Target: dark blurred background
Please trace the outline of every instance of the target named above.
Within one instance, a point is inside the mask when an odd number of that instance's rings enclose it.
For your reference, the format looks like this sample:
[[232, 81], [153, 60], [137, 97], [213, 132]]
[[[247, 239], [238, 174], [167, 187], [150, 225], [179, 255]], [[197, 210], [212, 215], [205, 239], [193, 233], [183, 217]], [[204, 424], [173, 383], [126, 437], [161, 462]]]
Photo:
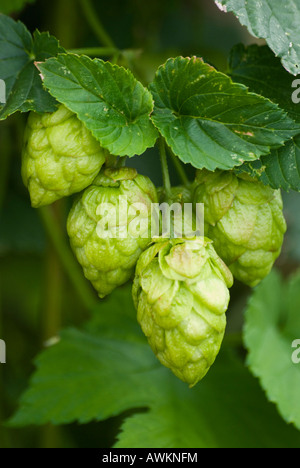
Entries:
[[[0, 364], [0, 420], [5, 421], [12, 415], [34, 369], [34, 358], [47, 340], [54, 336], [61, 327], [81, 324], [88, 316], [88, 311], [64, 272], [60, 262], [47, 237], [39, 213], [31, 208], [29, 198], [20, 176], [20, 162], [23, 134], [26, 116], [18, 114], [0, 124], [0, 338], [15, 345], [7, 350], [7, 365]], [[120, 49], [139, 49], [139, 58], [135, 62], [136, 71], [146, 84], [151, 81], [158, 66], [171, 56], [182, 56], [198, 55], [222, 71], [226, 71], [228, 55], [232, 46], [240, 42], [247, 44], [256, 42], [231, 14], [225, 14], [219, 11], [212, 0], [150, 0], [95, 0], [94, 4], [108, 33]], [[0, 427], [0, 447], [109, 447], [113, 444], [122, 418], [114, 418], [102, 423], [56, 427], [13, 429]], [[13, 18], [22, 20], [32, 32], [37, 28], [55, 35], [65, 49], [100, 46], [83, 15], [79, 0], [39, 0], [25, 8], [21, 14], [14, 14]], [[300, 258], [300, 223], [297, 214], [298, 194], [284, 194], [286, 216], [289, 227], [282, 255], [277, 264], [286, 273], [298, 267]], [[243, 308], [249, 293], [247, 287], [234, 287], [229, 315], [229, 330], [241, 331]], [[161, 185], [158, 156], [154, 150], [149, 150], [142, 156], [131, 159], [129, 163], [151, 178], [156, 185]], [[68, 199], [54, 205], [53, 211], [65, 236], [65, 218], [72, 200]], [[172, 178], [175, 185], [178, 181], [172, 169]]]

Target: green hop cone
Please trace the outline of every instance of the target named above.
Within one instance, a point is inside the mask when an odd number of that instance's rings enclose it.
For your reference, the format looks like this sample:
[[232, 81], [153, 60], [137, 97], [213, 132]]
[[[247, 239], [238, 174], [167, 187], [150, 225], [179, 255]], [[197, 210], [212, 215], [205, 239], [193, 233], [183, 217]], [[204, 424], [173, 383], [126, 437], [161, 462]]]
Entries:
[[67, 228], [72, 248], [79, 262], [82, 266], [87, 279], [91, 281], [101, 298], [109, 294], [117, 287], [125, 283], [133, 276], [136, 263], [141, 253], [151, 243], [151, 225], [152, 203], [157, 203], [157, 195], [155, 187], [148, 177], [138, 175], [135, 169], [127, 168], [120, 169], [107, 169], [99, 174], [91, 186], [86, 189], [75, 201], [68, 218]]
[[237, 175], [231, 171], [217, 171], [213, 173], [203, 169], [197, 173], [196, 179], [199, 185], [196, 189], [194, 201], [205, 203], [205, 233], [214, 243], [214, 247], [218, 254], [229, 267], [235, 278], [252, 287], [256, 286], [271, 270], [275, 261], [280, 254], [285, 233], [287, 228], [282, 209], [283, 205], [280, 191], [272, 189], [246, 174]]
[[55, 113], [38, 114], [31, 111], [25, 133], [25, 139], [22, 157], [22, 175], [24, 183], [29, 191], [33, 208], [48, 205], [59, 199], [81, 191], [92, 183], [105, 161], [105, 152], [77, 116], [61, 105]]
[[175, 375], [192, 387], [206, 375], [218, 355], [224, 335], [226, 326], [226, 317], [225, 313], [228, 307], [230, 297], [228, 288], [232, 286], [233, 282], [232, 274], [216, 253], [209, 239], [200, 237], [192, 240], [178, 239], [169, 240], [160, 238], [140, 256], [137, 266], [133, 287], [133, 298], [137, 312], [138, 321], [153, 351], [162, 364], [171, 369]]

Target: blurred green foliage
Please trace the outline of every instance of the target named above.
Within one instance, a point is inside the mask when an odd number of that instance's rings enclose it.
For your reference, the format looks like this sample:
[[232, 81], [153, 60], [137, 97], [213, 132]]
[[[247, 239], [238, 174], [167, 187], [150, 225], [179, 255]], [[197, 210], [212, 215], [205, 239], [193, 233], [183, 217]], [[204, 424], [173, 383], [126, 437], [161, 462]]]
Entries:
[[[0, 367], [0, 420], [5, 421], [13, 414], [18, 405], [18, 399], [26, 387], [33, 368], [33, 359], [43, 347], [45, 341], [55, 335], [61, 327], [81, 324], [87, 319], [88, 313], [63, 270], [55, 252], [47, 239], [38, 213], [31, 208], [28, 195], [22, 183], [20, 173], [20, 160], [23, 130], [26, 116], [18, 114], [0, 125], [1, 152], [0, 157], [0, 338], [10, 344], [7, 350], [7, 364]], [[116, 45], [122, 49], [141, 49], [140, 59], [136, 63], [137, 71], [145, 82], [150, 82], [158, 66], [171, 56], [184, 55], [199, 55], [222, 71], [227, 69], [227, 58], [233, 45], [239, 42], [249, 44], [255, 41], [239, 24], [232, 15], [223, 15], [211, 0], [153, 0], [149, 3], [142, 0], [94, 0], [102, 21]], [[110, 447], [115, 441], [125, 415], [123, 415], [98, 423], [90, 423], [83, 426], [76, 424], [54, 427], [13, 429], [0, 426], [0, 447]], [[64, 48], [94, 47], [100, 45], [83, 17], [79, 0], [39, 0], [32, 4], [28, 4], [21, 13], [15, 13], [13, 17], [24, 22], [30, 30], [48, 31], [59, 39]], [[300, 218], [296, 214], [299, 194], [284, 194], [285, 208], [289, 229], [278, 266], [285, 275], [298, 268], [300, 260]], [[249, 295], [249, 289], [239, 285], [233, 288], [228, 330], [240, 333], [243, 309]], [[158, 156], [155, 150], [148, 150], [143, 156], [131, 159], [129, 164], [151, 178], [157, 186], [163, 182], [158, 171]], [[63, 230], [71, 200], [56, 203], [54, 211]], [[174, 183], [178, 182], [174, 170], [171, 174]]]

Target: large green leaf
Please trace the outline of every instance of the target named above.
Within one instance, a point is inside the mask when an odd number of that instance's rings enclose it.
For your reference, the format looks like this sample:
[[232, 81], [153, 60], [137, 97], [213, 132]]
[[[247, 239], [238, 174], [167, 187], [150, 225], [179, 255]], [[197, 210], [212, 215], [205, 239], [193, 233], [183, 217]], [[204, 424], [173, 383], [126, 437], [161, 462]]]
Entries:
[[258, 377], [270, 400], [276, 404], [283, 418], [289, 423], [293, 423], [300, 430], [300, 365], [293, 362], [292, 357], [294, 350], [292, 346], [294, 341], [300, 339], [300, 317], [299, 313], [300, 301], [300, 274], [293, 277], [288, 283], [284, 282], [278, 273], [273, 272], [255, 291], [251, 299], [246, 312], [246, 323], [244, 333], [245, 342], [249, 351], [248, 363], [253, 374]]
[[248, 27], [251, 34], [257, 37], [266, 39], [269, 46], [282, 60], [284, 67], [291, 73], [295, 75], [300, 74], [300, 0], [214, 0], [222, 11], [234, 13], [242, 24]]
[[259, 179], [266, 185], [268, 185], [275, 189], [282, 189], [288, 192], [289, 190], [300, 191], [300, 136], [298, 136], [286, 143], [287, 144], [277, 150], [273, 150], [269, 155], [263, 156], [260, 160], [245, 164], [236, 170], [238, 172], [246, 172]]
[[36, 363], [38, 369], [31, 382], [31, 386], [22, 398], [21, 407], [11, 421], [11, 425], [20, 426], [51, 422], [55, 424], [64, 424], [77, 420], [83, 423], [93, 420], [101, 420], [132, 408], [145, 407], [149, 404], [149, 396], [154, 399], [159, 398], [157, 384], [160, 379], [160, 374], [164, 371], [150, 350], [137, 323], [131, 296], [131, 288], [125, 287], [118, 290], [107, 299], [102, 301], [84, 330], [69, 329], [62, 332], [58, 344], [49, 348], [37, 358]]
[[36, 61], [45, 60], [50, 57], [57, 55], [58, 51], [63, 53], [64, 49], [60, 47], [58, 41], [47, 33], [41, 33], [35, 31], [33, 38], [23, 23], [17, 22], [6, 16], [0, 14], [0, 79], [4, 80], [6, 87], [6, 104], [0, 107], [0, 121], [17, 111], [25, 112], [33, 110], [37, 112], [53, 112], [56, 108], [56, 101], [43, 87], [38, 71], [33, 63]]
[[[41, 355], [37, 361], [38, 371], [32, 380], [31, 387], [23, 398], [21, 409], [11, 422], [15, 425], [42, 424], [49, 422], [56, 424], [69, 423], [76, 420], [83, 423], [96, 419], [101, 420], [120, 413], [131, 408], [147, 406], [148, 400], [147, 395], [156, 391], [155, 381], [160, 370], [149, 351], [146, 344], [128, 343], [122, 340], [97, 337], [85, 332], [70, 329], [62, 333], [60, 342]], [[143, 385], [139, 385], [142, 379]]]
[[25, 7], [26, 4], [35, 2], [35, 0], [0, 0], [0, 13], [6, 14], [10, 14], [21, 10]]
[[155, 99], [155, 108], [152, 120], [176, 155], [185, 163], [190, 163], [197, 168], [206, 168], [210, 170], [221, 169], [231, 169], [242, 164], [246, 161], [253, 161], [270, 152], [270, 149], [282, 146], [286, 140], [299, 133], [300, 127], [271, 101], [248, 91], [246, 87], [240, 84], [233, 83], [229, 77], [217, 71], [212, 67], [196, 57], [190, 58], [177, 57], [176, 59], [169, 59], [164, 65], [160, 67], [150, 88]]
[[70, 55], [63, 54], [38, 66], [42, 73], [45, 86], [55, 98], [64, 104], [80, 118], [103, 147], [109, 150], [112, 154], [122, 156], [132, 156], [143, 153], [147, 148], [153, 146], [158, 136], [149, 116], [153, 110], [153, 102], [151, 94], [134, 77], [130, 71], [99, 59], [92, 60], [85, 56]]
[[116, 290], [110, 298], [100, 304], [93, 319], [83, 331], [71, 329], [63, 332], [59, 343], [44, 351], [37, 360], [37, 370], [33, 377], [29, 388], [22, 398], [20, 409], [12, 419], [10, 424], [17, 426], [46, 423], [50, 421], [56, 424], [68, 423], [75, 420], [82, 422], [104, 419], [121, 413], [128, 409], [143, 409], [147, 411], [135, 415], [127, 420], [122, 429], [117, 446], [130, 448], [143, 447], [167, 448], [230, 447], [300, 447], [300, 434], [281, 420], [272, 404], [267, 402], [257, 382], [239, 361], [226, 351], [222, 353], [206, 378], [194, 388], [190, 389], [157, 361], [137, 325], [129, 288]]

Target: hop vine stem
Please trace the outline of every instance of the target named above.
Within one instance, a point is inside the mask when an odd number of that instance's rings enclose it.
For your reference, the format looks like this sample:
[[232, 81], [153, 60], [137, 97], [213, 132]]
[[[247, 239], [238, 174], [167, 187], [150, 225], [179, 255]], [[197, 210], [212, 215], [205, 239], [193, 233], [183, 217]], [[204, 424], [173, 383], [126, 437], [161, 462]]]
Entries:
[[175, 168], [177, 172], [179, 177], [184, 185], [184, 186], [188, 188], [191, 184], [191, 183], [188, 178], [184, 169], [183, 165], [180, 161], [178, 157], [168, 148], [169, 152], [171, 158]]
[[[79, 4], [80, 4], [86, 20], [95, 35], [103, 47], [97, 47], [74, 49], [69, 50], [70, 53], [81, 55], [87, 55], [93, 57], [111, 57], [111, 62], [115, 64], [117, 63], [121, 55], [122, 55], [126, 62], [128, 67], [139, 80], [143, 82], [143, 80], [135, 63], [129, 59], [126, 52], [130, 52], [130, 49], [126, 50], [121, 50], [117, 48], [113, 40], [104, 27], [95, 8], [92, 0], [79, 0]], [[140, 54], [140, 50], [132, 50], [136, 54]]]
[[158, 146], [160, 154], [163, 180], [163, 184], [166, 196], [169, 198], [171, 197], [171, 185], [169, 172], [167, 158], [165, 141], [161, 136], [158, 141]]
[[102, 45], [106, 47], [116, 49], [115, 45], [113, 41], [105, 29], [97, 13], [91, 0], [79, 0], [84, 14], [87, 21], [90, 27]]

